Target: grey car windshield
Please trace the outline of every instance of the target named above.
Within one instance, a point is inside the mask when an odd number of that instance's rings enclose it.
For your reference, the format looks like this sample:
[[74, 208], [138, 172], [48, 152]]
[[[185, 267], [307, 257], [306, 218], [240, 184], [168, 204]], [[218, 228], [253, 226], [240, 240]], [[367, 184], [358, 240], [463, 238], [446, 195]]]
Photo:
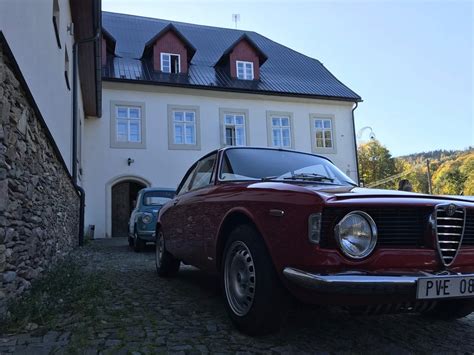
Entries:
[[220, 175], [220, 180], [227, 181], [261, 180], [268, 181], [281, 180], [289, 182], [293, 181], [304, 182], [344, 185], [357, 185], [353, 181], [329, 161], [323, 158], [314, 155], [296, 152], [272, 149], [244, 148], [237, 148], [235, 149], [229, 149], [224, 152]]
[[163, 205], [167, 202], [173, 198], [175, 193], [172, 191], [149, 191], [144, 194], [143, 199], [143, 205], [147, 206], [156, 205]]

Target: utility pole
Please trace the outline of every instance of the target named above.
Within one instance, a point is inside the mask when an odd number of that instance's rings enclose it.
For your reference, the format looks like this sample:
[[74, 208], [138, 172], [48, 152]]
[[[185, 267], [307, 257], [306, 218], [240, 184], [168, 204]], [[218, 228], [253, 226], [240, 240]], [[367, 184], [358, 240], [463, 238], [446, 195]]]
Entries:
[[432, 190], [431, 173], [430, 168], [430, 161], [428, 158], [426, 162], [427, 166], [427, 174], [428, 182], [429, 194], [431, 194], [433, 193]]

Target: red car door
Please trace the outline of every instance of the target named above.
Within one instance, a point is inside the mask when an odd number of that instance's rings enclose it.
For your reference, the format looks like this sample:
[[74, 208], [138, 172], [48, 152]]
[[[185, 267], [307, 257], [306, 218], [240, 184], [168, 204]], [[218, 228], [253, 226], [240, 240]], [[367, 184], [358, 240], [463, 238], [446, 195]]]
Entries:
[[173, 238], [172, 247], [169, 251], [174, 251], [175, 256], [190, 264], [197, 266], [204, 265], [206, 258], [204, 251], [204, 239], [202, 233], [202, 228], [203, 218], [206, 211], [202, 209], [202, 203], [210, 188], [212, 188], [214, 183], [213, 176], [213, 171], [216, 160], [217, 153], [213, 153], [203, 158], [198, 162], [190, 180], [188, 191], [179, 191], [173, 208], [168, 218], [170, 226], [173, 231], [169, 238]]
[[[172, 206], [166, 210], [161, 219], [164, 234], [166, 242], [166, 247], [175, 257], [182, 259], [184, 254], [182, 239], [182, 236], [184, 232], [183, 225], [183, 221], [186, 217], [186, 216], [182, 207], [183, 205], [182, 200], [189, 191], [196, 169], [196, 164], [194, 164], [188, 171], [178, 187], [176, 195], [172, 202]], [[185, 197], [184, 201], [186, 201]]]

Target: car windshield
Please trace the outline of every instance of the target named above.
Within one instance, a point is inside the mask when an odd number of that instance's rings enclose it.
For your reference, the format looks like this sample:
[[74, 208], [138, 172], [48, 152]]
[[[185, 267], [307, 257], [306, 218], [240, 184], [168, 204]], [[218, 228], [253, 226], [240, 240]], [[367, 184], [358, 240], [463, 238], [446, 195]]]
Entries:
[[174, 197], [175, 194], [174, 191], [150, 191], [145, 193], [143, 197], [143, 205], [148, 206], [163, 205]]
[[267, 181], [279, 180], [288, 182], [292, 181], [344, 185], [357, 185], [353, 181], [329, 161], [323, 158], [314, 155], [296, 152], [272, 149], [244, 148], [239, 148], [235, 149], [229, 149], [225, 151], [219, 179], [226, 181], [260, 180]]

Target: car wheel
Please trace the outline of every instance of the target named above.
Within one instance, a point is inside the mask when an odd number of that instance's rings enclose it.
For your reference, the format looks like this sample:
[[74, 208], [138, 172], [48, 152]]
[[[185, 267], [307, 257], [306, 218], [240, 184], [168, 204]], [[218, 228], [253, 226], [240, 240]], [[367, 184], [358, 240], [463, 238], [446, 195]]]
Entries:
[[146, 244], [143, 240], [139, 238], [138, 234], [135, 231], [134, 236], [134, 242], [133, 244], [135, 253], [136, 252], [140, 252], [145, 248]]
[[177, 259], [171, 254], [166, 250], [164, 236], [161, 230], [157, 232], [155, 247], [155, 263], [158, 275], [162, 277], [171, 277], [176, 275], [179, 270], [180, 266], [180, 260]]
[[423, 315], [432, 319], [445, 320], [454, 320], [462, 318], [467, 316], [474, 312], [474, 300], [458, 300], [440, 301], [434, 308], [429, 311], [423, 313]]
[[263, 335], [278, 331], [286, 316], [289, 303], [288, 293], [279, 280], [270, 257], [262, 239], [252, 227], [247, 225], [242, 225], [233, 230], [228, 239], [223, 253], [221, 274], [227, 312], [233, 322], [239, 330], [250, 335]]

